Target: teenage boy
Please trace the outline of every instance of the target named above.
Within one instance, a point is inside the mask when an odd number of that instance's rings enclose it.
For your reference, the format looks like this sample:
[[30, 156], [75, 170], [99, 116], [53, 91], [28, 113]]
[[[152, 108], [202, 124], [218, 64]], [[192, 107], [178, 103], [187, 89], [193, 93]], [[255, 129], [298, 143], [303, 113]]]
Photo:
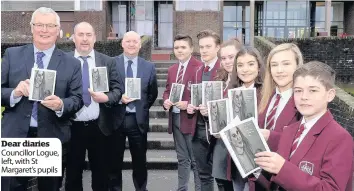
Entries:
[[320, 190], [331, 190], [352, 191], [352, 185], [353, 140], [350, 134], [334, 120], [333, 116], [327, 108], [328, 103], [334, 99], [335, 95], [334, 82], [335, 84], [335, 72], [327, 65], [320, 62], [314, 61], [301, 66], [294, 74], [294, 96], [295, 104], [298, 110], [303, 116], [302, 120], [285, 128], [278, 145], [278, 152], [265, 152], [257, 153], [255, 161], [262, 169], [273, 174], [271, 182], [263, 181], [266, 179], [260, 178], [262, 185], [268, 188], [283, 190], [315, 191]]
[[[192, 143], [194, 155], [196, 159], [199, 175], [201, 182], [201, 191], [213, 191], [214, 185], [214, 179], [212, 176], [212, 162], [211, 157], [208, 157], [209, 145], [208, 136], [209, 136], [207, 128], [208, 118], [207, 119], [208, 111], [205, 105], [194, 106], [189, 103], [187, 110], [187, 114], [192, 114], [196, 113], [196, 116], [193, 117], [194, 122], [195, 132]], [[220, 66], [220, 62], [218, 59], [217, 54], [220, 48], [221, 41], [219, 35], [214, 32], [210, 30], [205, 30], [200, 32], [197, 36], [199, 44], [200, 53], [203, 64], [198, 70], [196, 74], [196, 78], [195, 83], [202, 83], [202, 81], [212, 81], [215, 79], [217, 71]]]
[[[192, 56], [193, 50], [193, 45], [192, 38], [187, 35], [177, 35], [174, 39], [174, 54], [179, 62], [171, 66], [168, 70], [166, 88], [163, 94], [164, 105], [163, 105], [164, 109], [169, 111], [169, 121], [168, 132], [173, 135], [177, 156], [178, 162], [178, 191], [188, 190], [189, 177], [191, 169], [193, 170], [194, 174], [195, 190], [200, 191], [200, 184], [199, 175], [196, 166], [196, 162], [192, 150], [192, 132], [194, 131], [193, 124], [193, 120], [188, 118], [186, 110], [191, 97], [191, 85], [194, 80], [197, 69], [201, 67], [202, 63]], [[181, 102], [172, 103], [169, 99], [172, 83], [177, 83], [185, 85]]]

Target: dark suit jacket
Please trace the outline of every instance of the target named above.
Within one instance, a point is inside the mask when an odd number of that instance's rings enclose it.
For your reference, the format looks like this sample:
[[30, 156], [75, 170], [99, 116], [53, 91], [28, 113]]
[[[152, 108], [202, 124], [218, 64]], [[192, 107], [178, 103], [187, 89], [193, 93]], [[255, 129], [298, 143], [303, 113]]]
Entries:
[[322, 191], [323, 190], [352, 191], [352, 172], [353, 166], [352, 162], [353, 158], [353, 140], [350, 134], [334, 120], [332, 115], [328, 110], [315, 124], [310, 130], [298, 147], [293, 156], [289, 159], [291, 149], [296, 133], [301, 122], [297, 122], [286, 128], [285, 127], [279, 143], [279, 148], [277, 152], [279, 154], [286, 160], [283, 166], [277, 175], [272, 176], [271, 181], [273, 182], [267, 182], [264, 178], [262, 183], [264, 186], [277, 187], [274, 183], [281, 187], [280, 190]]
[[[270, 135], [268, 140], [268, 144], [271, 151], [277, 151], [278, 143], [279, 141], [284, 127], [294, 123], [300, 120], [301, 116], [301, 115], [296, 109], [293, 96], [291, 96], [288, 102], [284, 108], [279, 115], [276, 121], [274, 130], [270, 130]], [[258, 120], [258, 124], [260, 128], [264, 128], [264, 126], [266, 115], [271, 99], [270, 100], [267, 106], [263, 112], [259, 114]], [[271, 98], [275, 95], [273, 94]]]
[[[76, 59], [60, 50], [55, 48], [52, 55], [47, 69], [56, 70], [56, 82], [54, 94], [62, 99], [64, 107], [63, 115], [59, 118], [55, 112], [38, 103], [38, 137], [43, 137], [58, 138], [63, 142], [69, 141], [70, 135], [70, 127], [71, 123], [69, 119], [74, 116], [77, 111], [83, 106], [82, 95], [82, 82], [80, 62]], [[5, 108], [2, 120], [2, 137], [11, 138], [22, 138], [27, 137], [27, 135], [30, 124], [33, 102], [28, 100], [28, 98], [23, 96], [19, 102], [14, 107], [10, 107], [10, 96], [12, 91], [16, 88], [20, 81], [30, 79], [31, 71], [35, 61], [33, 44], [23, 46], [8, 48], [6, 51], [2, 60], [1, 81], [1, 96], [2, 104]]]
[[[191, 97], [191, 85], [195, 78], [196, 71], [201, 65], [202, 67], [202, 63], [193, 57], [191, 57], [187, 66], [183, 79], [183, 84], [185, 85], [183, 94], [182, 99], [182, 101], [188, 101], [188, 103], [190, 103]], [[172, 85], [172, 83], [176, 83], [176, 79], [179, 65], [179, 63], [172, 65], [168, 70], [168, 75], [167, 79], [166, 88], [163, 94], [163, 101], [164, 101], [169, 98], [170, 93]], [[180, 113], [180, 128], [181, 132], [185, 134], [189, 134], [193, 132], [193, 127], [192, 120], [188, 119], [188, 115], [186, 111], [187, 110], [181, 110]], [[169, 113], [168, 131], [171, 135], [172, 133], [172, 106]]]
[[[111, 134], [117, 127], [117, 123], [118, 121], [116, 116], [116, 112], [118, 112], [118, 105], [122, 95], [122, 84], [120, 84], [121, 78], [117, 71], [115, 66], [115, 62], [114, 58], [112, 58], [104, 54], [95, 51], [95, 67], [107, 67], [107, 74], [109, 85], [109, 92], [104, 93], [108, 96], [109, 100], [107, 103], [99, 103], [100, 111], [98, 121], [99, 127], [102, 133], [107, 136]], [[69, 52], [70, 55], [74, 56], [74, 52]]]
[[[147, 61], [140, 57], [138, 57], [137, 75], [136, 76], [137, 78], [141, 78], [141, 99], [134, 101], [136, 109], [136, 115], [137, 123], [142, 133], [146, 133], [149, 129], [149, 110], [157, 98], [158, 92], [156, 73], [155, 66], [153, 63]], [[124, 55], [122, 54], [115, 58], [117, 70], [122, 77], [119, 84], [125, 84], [125, 74], [124, 59]], [[121, 125], [124, 119], [126, 110], [126, 104], [119, 104], [119, 113], [115, 114], [117, 118], [119, 114], [119, 122], [116, 124], [119, 126]], [[122, 87], [122, 91], [125, 92], [125, 88], [124, 85]]]

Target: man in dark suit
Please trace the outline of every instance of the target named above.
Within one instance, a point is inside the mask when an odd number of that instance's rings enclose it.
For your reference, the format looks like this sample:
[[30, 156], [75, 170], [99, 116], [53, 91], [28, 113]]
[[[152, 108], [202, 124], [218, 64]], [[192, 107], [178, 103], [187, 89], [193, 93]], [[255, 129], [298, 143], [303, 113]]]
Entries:
[[[112, 156], [112, 170], [110, 175], [111, 179], [110, 188], [112, 190], [122, 190], [122, 168], [125, 146], [126, 137], [128, 137], [130, 150], [132, 155], [133, 171], [133, 181], [136, 190], [145, 191], [147, 182], [147, 166], [146, 162], [147, 140], [147, 132], [149, 128], [149, 109], [153, 104], [157, 97], [158, 93], [155, 66], [151, 63], [138, 56], [139, 51], [141, 47], [141, 40], [139, 35], [135, 31], [130, 31], [125, 34], [122, 41], [122, 46], [125, 52], [121, 55], [116, 57], [116, 67], [122, 77], [121, 85], [125, 83], [125, 78], [141, 78], [141, 100], [135, 100], [123, 95], [121, 101], [120, 112], [115, 114], [119, 121], [116, 125], [120, 128], [111, 136]], [[125, 87], [122, 91], [125, 92]]]
[[[79, 61], [68, 55], [56, 48], [55, 43], [60, 30], [60, 19], [56, 12], [49, 8], [42, 7], [33, 12], [31, 23], [31, 28], [33, 36], [33, 44], [18, 47], [8, 48], [2, 60], [1, 81], [1, 96], [2, 106], [6, 108], [3, 113], [1, 134], [3, 138], [59, 138], [63, 145], [63, 150], [62, 155], [64, 164], [66, 156], [66, 144], [70, 138], [70, 127], [71, 123], [69, 119], [83, 106], [80, 64]], [[48, 96], [41, 102], [28, 101], [30, 83], [29, 79], [33, 67], [56, 70], [56, 83], [54, 95]], [[2, 190], [27, 190], [28, 177], [22, 177], [14, 178], [2, 177]], [[57, 191], [61, 186], [62, 177], [38, 177], [38, 187], [40, 191]]]
[[[107, 170], [108, 169], [106, 148], [107, 148], [107, 138], [113, 131], [116, 127], [114, 122], [115, 118], [115, 110], [121, 98], [122, 93], [118, 75], [114, 59], [98, 52], [93, 49], [96, 38], [92, 25], [86, 22], [82, 22], [75, 26], [73, 39], [76, 47], [75, 51], [70, 53], [81, 62], [82, 68], [82, 73], [83, 97], [84, 105], [76, 115], [72, 122], [71, 131], [70, 151], [68, 154], [68, 163], [66, 177], [66, 191], [83, 191], [82, 182], [83, 163], [85, 162], [86, 150], [88, 150], [88, 157], [92, 173], [92, 191], [103, 191], [107, 190], [108, 177]], [[89, 69], [95, 67], [106, 67], [109, 84], [109, 92], [105, 93], [99, 92], [93, 92], [89, 86]]]
[[[192, 38], [187, 35], [177, 35], [174, 39], [174, 53], [179, 62], [169, 67], [167, 79], [166, 88], [163, 94], [163, 99], [164, 101], [163, 108], [169, 111], [169, 115], [168, 132], [173, 134], [176, 150], [178, 162], [178, 190], [188, 190], [188, 186], [190, 171], [193, 170], [194, 176], [195, 190], [200, 191], [201, 188], [199, 176], [196, 165], [195, 157], [192, 150], [192, 141], [194, 129], [193, 126], [193, 120], [188, 118], [188, 115], [186, 111], [187, 106], [191, 99], [191, 84], [194, 82], [197, 69], [203, 64], [192, 56], [193, 46]], [[185, 86], [183, 91], [182, 100], [176, 103], [171, 103], [174, 102], [168, 99], [170, 95], [180, 97], [171, 88], [173, 83], [185, 84]]]

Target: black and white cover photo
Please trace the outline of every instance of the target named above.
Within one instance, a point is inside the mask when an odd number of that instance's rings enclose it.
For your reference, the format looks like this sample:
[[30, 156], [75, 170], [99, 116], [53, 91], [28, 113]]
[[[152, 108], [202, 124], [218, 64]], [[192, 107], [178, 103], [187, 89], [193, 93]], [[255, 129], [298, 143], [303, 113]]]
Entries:
[[107, 73], [107, 68], [105, 67], [92, 67], [94, 68], [90, 68], [89, 73], [90, 81], [90, 85], [91, 89], [95, 92], [109, 92], [109, 87]]
[[181, 101], [185, 85], [184, 84], [172, 83], [171, 92], [170, 90], [169, 100], [173, 103], [175, 104], [176, 103], [180, 101]]
[[229, 123], [227, 127], [223, 129], [220, 133], [220, 135], [224, 143], [237, 167], [240, 173], [243, 178], [260, 169], [260, 167], [254, 163], [255, 153], [266, 151], [270, 151], [268, 146], [265, 140], [260, 132], [257, 124], [254, 118], [249, 118], [245, 120], [241, 121], [236, 117]]
[[56, 71], [54, 70], [32, 68], [30, 81], [30, 85], [29, 100], [38, 101], [42, 101], [46, 97], [52, 95], [54, 95], [56, 79]]
[[139, 78], [125, 78], [125, 93], [127, 96], [128, 97], [132, 99], [137, 99], [135, 100], [141, 99], [141, 79]]
[[256, 121], [258, 121], [257, 106], [257, 99], [256, 88], [235, 88], [233, 89], [229, 89], [228, 91], [228, 95], [230, 107], [230, 115], [231, 119], [234, 119], [237, 115], [241, 121], [247, 119], [251, 117], [254, 117]]
[[202, 83], [198, 84], [192, 84], [191, 87], [191, 105], [198, 107], [198, 106], [202, 104]]
[[228, 112], [229, 114], [228, 107], [228, 99], [222, 99], [218, 100], [210, 101], [206, 104], [208, 104], [208, 111], [209, 127], [210, 134], [218, 134], [222, 129], [226, 127], [230, 120], [229, 117]]
[[206, 106], [208, 101], [218, 100], [223, 98], [223, 82], [221, 81], [203, 81], [202, 84], [202, 104]]

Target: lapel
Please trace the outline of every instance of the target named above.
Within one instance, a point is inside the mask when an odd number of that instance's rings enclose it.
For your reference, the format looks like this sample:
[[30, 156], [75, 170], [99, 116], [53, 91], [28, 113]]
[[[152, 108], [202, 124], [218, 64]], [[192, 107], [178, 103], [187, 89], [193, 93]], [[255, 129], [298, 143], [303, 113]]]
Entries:
[[138, 61], [137, 66], [137, 73], [136, 78], [141, 78], [143, 77], [144, 65], [143, 60], [139, 57], [137, 57], [137, 63]]
[[[190, 59], [185, 72], [183, 79], [183, 84], [188, 84], [188, 82], [190, 75], [193, 75], [193, 71], [194, 69], [197, 65], [196, 61], [195, 63], [195, 59], [192, 55], [191, 59]], [[177, 74], [178, 71], [175, 73]], [[177, 69], [178, 70], [178, 66]]]
[[179, 64], [180, 63], [177, 63], [173, 65], [171, 69], [171, 75], [172, 83], [178, 83], [176, 81], [177, 75]]
[[199, 68], [196, 72], [196, 79], [195, 83], [198, 84], [198, 83], [202, 83], [202, 79], [203, 71], [205, 65], [204, 64], [199, 67]]
[[218, 59], [215, 64], [212, 70], [212, 75], [211, 73], [212, 77], [212, 81], [214, 81], [215, 77], [216, 79], [217, 71], [220, 67], [220, 60]]
[[285, 141], [280, 144], [282, 145], [279, 145], [279, 150], [276, 152], [280, 152], [278, 153], [283, 156], [286, 160], [289, 159], [291, 148], [297, 131], [301, 123], [301, 120], [287, 127], [287, 131], [289, 131], [289, 133], [288, 134], [284, 134], [284, 136], [288, 135], [288, 137], [284, 138]]
[[101, 57], [99, 53], [96, 51], [95, 52], [95, 66], [98, 67], [102, 67], [103, 66], [102, 63]]
[[60, 52], [57, 48], [55, 48], [52, 55], [48, 65], [47, 69], [54, 70], [56, 70], [60, 63], [61, 58], [62, 54], [61, 50]]
[[[310, 130], [298, 147], [294, 154], [291, 158], [290, 161], [294, 164], [298, 164], [300, 161], [307, 153], [310, 149], [314, 142], [317, 138], [317, 134], [318, 136], [322, 131], [333, 119], [333, 117], [332, 115], [328, 110], [314, 125]], [[290, 156], [290, 151], [289, 149], [288, 153]], [[294, 138], [295, 137], [295, 133], [293, 137]], [[298, 130], [295, 128], [294, 128], [294, 129]]]
[[294, 98], [295, 97], [291, 96], [284, 108], [279, 115], [276, 121], [275, 128], [274, 130], [278, 130], [283, 128], [284, 126], [288, 125], [292, 121], [294, 117], [296, 117], [297, 110], [294, 102]]
[[275, 93], [275, 90], [269, 100], [267, 105], [263, 112], [259, 114], [258, 120], [258, 124], [260, 129], [264, 129], [265, 119], [267, 112], [268, 108], [273, 97]]
[[117, 63], [118, 67], [118, 71], [119, 71], [121, 76], [123, 80], [123, 84], [125, 81], [125, 71], [124, 62], [124, 58], [123, 54], [117, 57], [118, 62]]
[[28, 78], [29, 79], [31, 75], [31, 71], [34, 65], [35, 60], [34, 57], [34, 51], [33, 44], [30, 44], [29, 46], [28, 44], [25, 50], [24, 64], [25, 62]]

